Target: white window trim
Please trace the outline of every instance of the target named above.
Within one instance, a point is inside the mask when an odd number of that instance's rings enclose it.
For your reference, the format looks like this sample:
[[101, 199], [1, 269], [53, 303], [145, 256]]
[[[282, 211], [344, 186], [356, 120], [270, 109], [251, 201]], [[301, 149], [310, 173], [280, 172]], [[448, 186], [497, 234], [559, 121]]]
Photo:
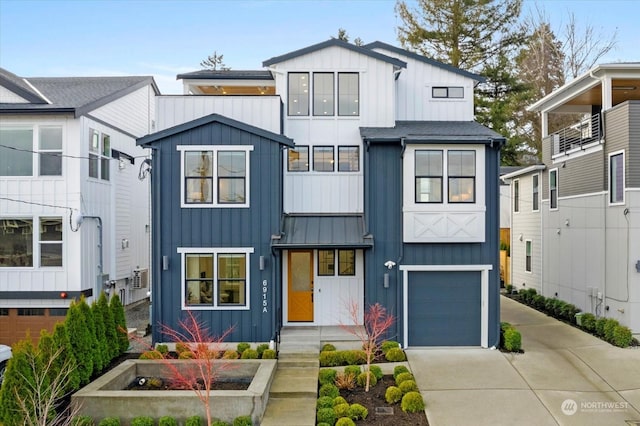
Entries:
[[[180, 287], [181, 295], [181, 310], [216, 310], [220, 311], [235, 310], [250, 310], [250, 302], [251, 298], [250, 287], [250, 271], [251, 259], [250, 254], [254, 253], [254, 249], [246, 247], [220, 248], [214, 248], [210, 247], [202, 248], [188, 248], [178, 247], [177, 250], [181, 257]], [[217, 306], [218, 283], [217, 264], [217, 254], [238, 253], [246, 255], [245, 299], [247, 303], [243, 306]], [[210, 254], [214, 256], [213, 267], [213, 301], [212, 305], [203, 306], [197, 305], [187, 305], [185, 298], [186, 255], [187, 254]]]
[[[62, 123], [58, 121], [43, 121], [45, 122], [33, 123], [32, 124], [21, 122], [3, 122], [1, 127], [4, 129], [25, 130], [32, 130], [32, 142], [31, 146], [32, 158], [32, 174], [25, 176], [1, 176], [1, 180], [15, 180], [36, 179], [57, 180], [65, 179], [65, 164], [64, 157], [62, 157], [61, 171], [61, 175], [40, 175], [40, 153], [53, 152], [58, 152], [63, 156], [65, 152], [66, 138], [66, 126]], [[60, 150], [40, 150], [39, 145], [41, 127], [61, 127], [62, 131], [62, 145]]]
[[[532, 212], [538, 212], [540, 211], [541, 197], [541, 183], [542, 181], [539, 173], [537, 173], [532, 175], [531, 179], [532, 183], [532, 190], [531, 188], [532, 199], [531, 204], [532, 202]], [[533, 185], [534, 177], [537, 177], [538, 183], [538, 189], [537, 193], [538, 201], [538, 207], [536, 210], [534, 207], [535, 194], [533, 190], [534, 186]]]
[[[49, 215], [43, 214], [42, 215], [32, 216], [10, 215], [0, 215], [0, 219], [5, 220], [31, 220], [33, 229], [31, 237], [32, 239], [32, 266], [1, 267], [0, 271], [8, 272], [13, 271], [33, 271], [37, 270], [50, 271], [59, 271], [64, 270], [66, 264], [65, 259], [66, 259], [65, 252], [67, 245], [67, 234], [65, 228], [65, 220], [64, 216], [58, 216], [54, 214]], [[62, 266], [41, 266], [41, 257], [40, 222], [42, 218], [58, 218], [62, 219], [62, 241], [57, 241], [45, 242], [45, 244], [62, 244]]]
[[[251, 187], [250, 172], [250, 152], [254, 151], [254, 146], [250, 145], [179, 145], [175, 148], [180, 152], [180, 202], [182, 208], [246, 208], [250, 207], [250, 191]], [[197, 204], [185, 203], [185, 173], [184, 168], [185, 152], [192, 151], [213, 151], [213, 173], [212, 196], [212, 203], [199, 203]], [[245, 168], [246, 172], [245, 181], [245, 203], [227, 203], [221, 204], [217, 202], [217, 198], [218, 178], [217, 173], [218, 153], [222, 151], [243, 151], [246, 153], [245, 158]]]
[[[96, 127], [89, 126], [89, 138], [93, 137], [93, 132], [97, 132], [99, 144], [98, 147], [98, 151], [91, 151], [90, 144], [87, 153], [87, 157], [93, 155], [97, 157], [98, 166], [97, 167], [97, 171], [98, 177], [89, 176], [89, 168], [87, 168], [87, 177], [92, 180], [107, 183], [111, 182], [112, 178], [111, 168], [112, 152], [112, 138], [110, 133], [104, 132]], [[104, 180], [103, 176], [102, 161], [106, 159], [109, 168], [108, 173], [109, 178]], [[104, 149], [104, 138], [105, 136], [109, 137], [109, 155], [107, 156], [103, 154]]]
[[[524, 269], [525, 273], [529, 274], [533, 274], [533, 241], [530, 239], [525, 239], [525, 248], [524, 252], [525, 256], [525, 267]], [[527, 270], [526, 262], [527, 254], [527, 243], [531, 243], [531, 270]]]
[[[521, 198], [520, 193], [521, 193], [520, 188], [520, 180], [518, 179], [514, 179], [513, 182], [513, 188], [512, 195], [513, 199], [512, 204], [512, 210], [514, 214], [519, 214], [521, 210], [520, 205]], [[516, 186], [518, 189], [518, 194], [517, 198], [516, 197]], [[516, 209], [516, 199], [517, 199], [517, 210]]]
[[[560, 198], [559, 195], [559, 168], [549, 169], [548, 178], [548, 191], [549, 211], [557, 211], [559, 208], [559, 202]], [[551, 181], [550, 177], [553, 172], [556, 176], [556, 207], [552, 207]]]
[[[609, 206], [614, 206], [625, 205], [626, 199], [625, 192], [626, 194], [626, 176], [625, 178], [626, 170], [626, 163], [625, 165], [626, 157], [625, 150], [620, 150], [608, 154], [608, 186], [607, 190], [608, 194], [607, 199]], [[616, 156], [622, 154], [622, 201], [616, 202], [611, 202], [611, 188], [612, 184], [611, 175], [611, 161], [612, 157]]]

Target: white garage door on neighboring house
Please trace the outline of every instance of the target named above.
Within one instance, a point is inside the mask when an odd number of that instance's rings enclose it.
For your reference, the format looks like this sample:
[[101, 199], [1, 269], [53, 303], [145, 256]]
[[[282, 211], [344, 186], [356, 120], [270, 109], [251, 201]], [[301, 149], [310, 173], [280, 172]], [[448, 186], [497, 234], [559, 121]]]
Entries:
[[488, 312], [486, 300], [488, 296], [488, 271], [492, 267], [484, 265], [404, 265], [399, 269], [404, 270], [403, 280], [404, 302], [404, 340], [406, 345], [411, 347], [428, 346], [487, 346], [488, 332], [487, 328]]

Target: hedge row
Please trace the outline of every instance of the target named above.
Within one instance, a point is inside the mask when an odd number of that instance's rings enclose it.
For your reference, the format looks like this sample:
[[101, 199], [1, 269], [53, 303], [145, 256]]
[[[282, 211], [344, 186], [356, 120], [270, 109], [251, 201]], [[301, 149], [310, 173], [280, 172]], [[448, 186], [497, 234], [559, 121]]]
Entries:
[[[29, 336], [12, 347], [13, 356], [7, 364], [3, 385], [0, 389], [0, 424], [12, 425], [25, 424], [26, 418], [46, 420], [55, 416], [55, 405], [49, 405], [41, 396], [42, 392], [51, 394], [51, 399], [58, 399], [76, 391], [93, 377], [98, 375], [117, 357], [129, 348], [124, 308], [118, 296], [114, 295], [110, 302], [104, 292], [89, 306], [83, 296], [79, 301], [71, 302], [64, 322], [56, 324], [52, 334], [45, 330], [41, 331], [39, 343], [36, 347]], [[36, 389], [40, 389], [40, 395], [35, 395]]]
[[[158, 419], [157, 423], [152, 417], [144, 416], [140, 416], [135, 418], [130, 422], [131, 426], [160, 426], [178, 426], [178, 421], [174, 418], [170, 416], [165, 416]], [[72, 423], [73, 426], [120, 426], [121, 422], [119, 418], [115, 417], [109, 417], [102, 419], [99, 423], [94, 422], [92, 418], [88, 416], [77, 416]], [[219, 420], [214, 420], [211, 426], [252, 426], [253, 423], [250, 416], [241, 416], [234, 419], [233, 424]], [[186, 419], [185, 426], [202, 426], [207, 422], [198, 416], [193, 416]]]
[[518, 293], [517, 298], [522, 302], [538, 310], [556, 318], [566, 321], [586, 331], [591, 333], [616, 346], [621, 347], [627, 347], [632, 343], [633, 339], [631, 330], [627, 327], [622, 325], [615, 319], [602, 317], [598, 318], [594, 315], [590, 313], [584, 313], [580, 315], [581, 320], [579, 325], [577, 322], [577, 314], [582, 311], [574, 305], [555, 298], [548, 298], [541, 295], [533, 288], [521, 289]]

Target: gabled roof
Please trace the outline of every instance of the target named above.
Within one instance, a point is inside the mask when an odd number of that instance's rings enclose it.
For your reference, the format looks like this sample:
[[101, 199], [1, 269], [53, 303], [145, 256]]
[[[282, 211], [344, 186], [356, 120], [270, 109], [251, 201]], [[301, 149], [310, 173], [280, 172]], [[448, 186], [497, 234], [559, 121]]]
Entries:
[[435, 143], [439, 142], [454, 143], [491, 143], [496, 142], [503, 143], [506, 139], [496, 132], [474, 121], [397, 121], [395, 127], [360, 127], [361, 138], [371, 142], [391, 142], [404, 140], [409, 143]]
[[[0, 104], [0, 113], [73, 113], [77, 117], [100, 107], [150, 84], [153, 88], [156, 94], [161, 94], [152, 76], [127, 76], [125, 77], [39, 77], [24, 79], [30, 84], [51, 103], [34, 102], [26, 103]], [[23, 96], [6, 85], [4, 80], [0, 80], [0, 84], [17, 94]]]
[[481, 76], [432, 59], [422, 55], [379, 41], [376, 41], [362, 46], [367, 49], [378, 49], [376, 48], [387, 50], [419, 61], [442, 69], [474, 80], [478, 82], [485, 82], [486, 78]]
[[47, 100], [45, 99], [27, 83], [25, 79], [21, 78], [5, 69], [0, 67], [0, 85], [31, 103], [42, 104], [46, 104]]
[[137, 145], [143, 145], [147, 146], [166, 138], [184, 132], [212, 123], [220, 123], [264, 138], [269, 139], [289, 147], [294, 147], [295, 145], [293, 140], [283, 135], [274, 133], [215, 113], [209, 115], [178, 125], [166, 129], [137, 139]]
[[333, 38], [326, 41], [310, 46], [282, 55], [266, 60], [261, 64], [265, 67], [282, 62], [320, 50], [330, 47], [340, 47], [389, 63], [400, 68], [406, 68], [406, 62], [379, 53], [338, 39]]
[[197, 79], [218, 80], [216, 79], [225, 80], [273, 80], [273, 76], [270, 71], [264, 70], [199, 70], [193, 72], [178, 74], [176, 78], [179, 79]]

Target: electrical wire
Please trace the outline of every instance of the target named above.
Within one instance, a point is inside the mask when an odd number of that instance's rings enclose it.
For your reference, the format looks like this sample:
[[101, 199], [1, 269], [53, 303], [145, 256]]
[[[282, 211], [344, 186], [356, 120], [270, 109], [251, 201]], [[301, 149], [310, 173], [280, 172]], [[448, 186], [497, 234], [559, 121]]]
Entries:
[[72, 232], [78, 232], [79, 226], [74, 229], [72, 221], [73, 213], [75, 209], [67, 206], [62, 206], [51, 204], [21, 200], [8, 197], [0, 196], [0, 200], [15, 202], [24, 204], [55, 208], [69, 210], [69, 225]]
[[[69, 155], [56, 152], [44, 151], [37, 151], [19, 148], [8, 146], [9, 145], [0, 144], [0, 148], [3, 148], [21, 152], [58, 157], [77, 159], [83, 159], [89, 160], [104, 159], [120, 161], [120, 158], [106, 157], [95, 153], [96, 157], [90, 157]], [[148, 158], [150, 155], [142, 155], [140, 156], [136, 156], [130, 157], [134, 159], [141, 158]]]

